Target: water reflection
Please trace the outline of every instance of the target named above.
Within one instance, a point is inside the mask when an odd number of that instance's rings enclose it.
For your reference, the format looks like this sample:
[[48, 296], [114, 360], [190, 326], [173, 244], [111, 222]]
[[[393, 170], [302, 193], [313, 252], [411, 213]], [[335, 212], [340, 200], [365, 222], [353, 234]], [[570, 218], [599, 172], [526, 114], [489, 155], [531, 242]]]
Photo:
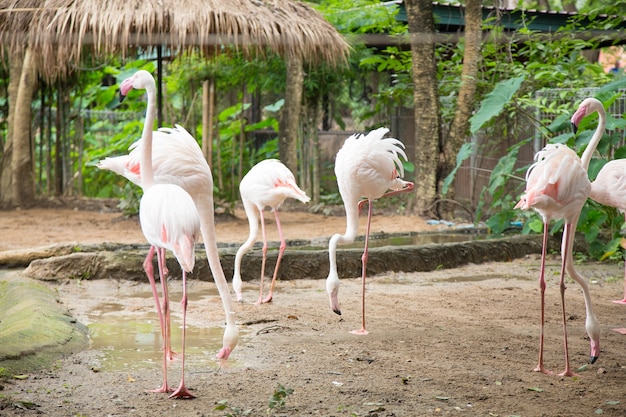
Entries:
[[[139, 369], [149, 367], [160, 367], [162, 360], [162, 342], [160, 326], [156, 310], [138, 309], [132, 310], [120, 303], [108, 302], [94, 306], [87, 314], [90, 343], [90, 348], [103, 352], [99, 362], [102, 369], [115, 371]], [[186, 338], [186, 361], [189, 366], [219, 367], [215, 357], [222, 345], [223, 327], [201, 327], [188, 324]], [[172, 330], [171, 342], [174, 352], [180, 352], [182, 329], [180, 320], [177, 313], [171, 318]], [[190, 303], [195, 303], [207, 298], [214, 298], [217, 294], [216, 289], [204, 290], [190, 293]], [[132, 299], [138, 299], [145, 305], [151, 305], [152, 301], [151, 291], [132, 294]], [[170, 296], [170, 302], [175, 303], [181, 297], [174, 291]], [[229, 359], [229, 366], [237, 366], [236, 359]]]

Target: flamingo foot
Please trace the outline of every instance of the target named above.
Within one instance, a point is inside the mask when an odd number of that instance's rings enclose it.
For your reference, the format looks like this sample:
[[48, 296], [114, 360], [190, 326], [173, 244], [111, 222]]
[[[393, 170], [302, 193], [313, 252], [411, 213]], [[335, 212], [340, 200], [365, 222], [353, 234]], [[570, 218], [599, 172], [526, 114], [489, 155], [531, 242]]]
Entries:
[[566, 370], [559, 374], [557, 375], [562, 376], [571, 377], [575, 377], [579, 376], [579, 375], [572, 371], [568, 369], [566, 369]]
[[169, 363], [170, 362], [177, 360], [177, 358], [178, 354], [170, 349], [169, 348], [166, 352], [166, 357]]
[[369, 332], [364, 328], [362, 328], [358, 330], [353, 330], [350, 332], [351, 334], [360, 335], [367, 335]]
[[616, 328], [612, 330], [623, 335], [626, 335], [626, 328]]
[[262, 300], [262, 303], [268, 303], [272, 301], [273, 297], [272, 293], [271, 293], [269, 294], [268, 294], [266, 298]]
[[228, 359], [231, 352], [231, 349], [228, 347], [224, 347], [217, 353], [216, 357], [217, 359], [221, 359], [226, 360]]
[[536, 372], [540, 372], [547, 375], [552, 375], [555, 374], [551, 371], [547, 369], [541, 364], [540, 364], [532, 371]]
[[177, 390], [170, 395], [169, 398], [182, 399], [190, 399], [197, 398], [188, 390], [183, 382], [182, 381], [180, 385], [177, 389]]
[[614, 300], [613, 303], [619, 304], [626, 305], [626, 296], [624, 299], [620, 300]]
[[166, 384], [165, 384], [158, 388], [153, 390], [149, 390], [145, 392], [160, 393], [169, 393], [175, 391], [171, 388]]

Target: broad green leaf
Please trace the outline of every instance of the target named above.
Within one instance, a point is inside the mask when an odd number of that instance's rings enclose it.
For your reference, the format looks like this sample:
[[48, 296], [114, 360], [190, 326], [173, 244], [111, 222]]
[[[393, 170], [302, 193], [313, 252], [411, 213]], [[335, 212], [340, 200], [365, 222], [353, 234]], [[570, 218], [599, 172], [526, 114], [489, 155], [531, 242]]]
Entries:
[[518, 90], [522, 84], [526, 77], [524, 76], [520, 76], [498, 83], [495, 87], [486, 97], [481, 104], [480, 108], [470, 119], [470, 130], [473, 135], [487, 122], [495, 116], [497, 116]]
[[474, 143], [468, 142], [462, 145], [456, 157], [456, 165], [450, 173], [445, 179], [442, 188], [442, 195], [446, 194], [450, 185], [454, 179], [458, 170], [463, 162], [473, 154], [474, 150]]

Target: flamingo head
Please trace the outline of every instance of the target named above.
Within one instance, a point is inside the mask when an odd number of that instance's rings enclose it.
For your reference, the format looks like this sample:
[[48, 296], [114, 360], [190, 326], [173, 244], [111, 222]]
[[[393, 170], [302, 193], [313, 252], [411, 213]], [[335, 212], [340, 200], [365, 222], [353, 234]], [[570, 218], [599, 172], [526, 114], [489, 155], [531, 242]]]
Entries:
[[239, 333], [237, 327], [233, 324], [229, 324], [226, 328], [223, 338], [223, 346], [220, 350], [216, 356], [218, 359], [227, 360], [232, 351], [234, 350], [238, 342], [239, 338]]
[[515, 205], [514, 209], [528, 210], [528, 199], [525, 193], [524, 195], [522, 195], [519, 202]]
[[339, 283], [338, 276], [333, 279], [330, 275], [327, 280], [326, 287], [328, 295], [329, 293], [330, 302], [330, 306], [333, 312], [341, 316], [341, 313], [338, 299]]
[[590, 340], [591, 351], [590, 356], [590, 363], [592, 364], [596, 362], [599, 357], [600, 353], [600, 326], [598, 321], [594, 314], [588, 314], [587, 317], [585, 327]]
[[588, 98], [583, 100], [574, 114], [572, 115], [571, 120], [572, 128], [575, 134], [577, 132], [578, 126], [582, 119], [587, 116], [604, 108], [602, 104], [598, 99], [593, 98]]
[[149, 84], [154, 84], [154, 79], [151, 74], [147, 71], [143, 70], [139, 70], [134, 74], [130, 77], [124, 80], [120, 85], [120, 94], [122, 99], [128, 94], [131, 89], [146, 89]]

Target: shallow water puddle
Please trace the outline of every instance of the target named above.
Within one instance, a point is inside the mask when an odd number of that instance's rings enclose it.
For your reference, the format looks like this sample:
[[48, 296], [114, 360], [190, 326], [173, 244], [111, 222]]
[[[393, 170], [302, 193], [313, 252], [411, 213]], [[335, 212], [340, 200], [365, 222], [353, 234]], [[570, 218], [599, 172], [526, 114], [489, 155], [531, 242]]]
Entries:
[[432, 282], [441, 283], [452, 283], [473, 282], [477, 282], [495, 279], [512, 280], [510, 279], [521, 280], [527, 280], [527, 277], [520, 276], [504, 275], [469, 275], [465, 276], [456, 276], [432, 280]]
[[[90, 349], [101, 351], [100, 366], [102, 370], [113, 371], [130, 370], [151, 367], [160, 367], [163, 359], [161, 330], [151, 292], [141, 292], [124, 299], [123, 303], [109, 302], [96, 305], [87, 313], [90, 342]], [[188, 319], [186, 338], [186, 362], [189, 367], [193, 366], [218, 367], [218, 362], [214, 357], [222, 346], [224, 327], [202, 327], [190, 324]], [[182, 318], [177, 310], [171, 315], [171, 342], [172, 350], [177, 353], [181, 353], [182, 331]], [[189, 294], [190, 305], [199, 302], [205, 298], [214, 298], [217, 294], [216, 290], [203, 290]], [[179, 303], [180, 293], [171, 291], [170, 304]], [[237, 366], [236, 358], [230, 357], [228, 366]], [[245, 335], [240, 328], [240, 336], [245, 340]]]
[[[432, 244], [459, 243], [477, 240], [486, 238], [485, 234], [475, 232], [467, 233], [454, 233], [446, 232], [444, 233], [419, 233], [391, 234], [371, 235], [369, 241], [369, 247], [374, 248], [388, 246], [422, 246]], [[328, 243], [326, 239], [325, 241], [313, 241], [300, 245], [295, 242], [289, 245], [289, 249], [302, 250], [317, 250], [328, 249]], [[358, 236], [354, 243], [340, 246], [341, 249], [359, 248], [363, 248], [364, 244], [364, 236]]]

